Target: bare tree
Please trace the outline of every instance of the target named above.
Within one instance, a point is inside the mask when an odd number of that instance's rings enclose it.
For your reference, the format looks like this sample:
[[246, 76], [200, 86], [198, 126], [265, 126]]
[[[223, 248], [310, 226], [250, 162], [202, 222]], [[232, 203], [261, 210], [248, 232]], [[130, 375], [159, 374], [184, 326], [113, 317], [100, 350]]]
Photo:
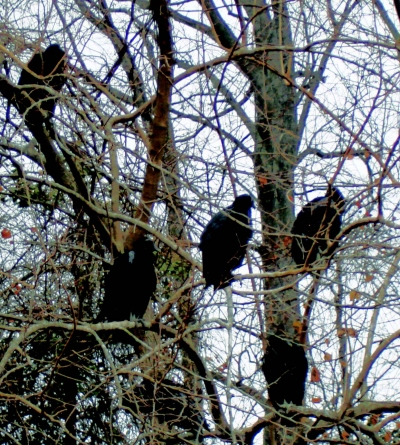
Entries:
[[[94, 443], [236, 444], [321, 442], [355, 444], [398, 443], [400, 426], [399, 378], [399, 198], [399, 29], [398, 4], [345, 2], [187, 1], [90, 2], [85, 0], [43, 2], [9, 1], [2, 7], [0, 41], [0, 162], [0, 436], [3, 444]], [[205, 289], [198, 242], [210, 218], [244, 192], [256, 200], [252, 224], [254, 231], [244, 262], [228, 290]], [[104, 280], [117, 257], [129, 250], [145, 235], [157, 244], [157, 290], [143, 320], [95, 323], [104, 299]], [[328, 246], [316, 261], [296, 265], [291, 256], [292, 226], [300, 207], [320, 196], [329, 207], [332, 187], [338, 187], [346, 200], [339, 236], [321, 244], [316, 233], [315, 245]], [[28, 62], [52, 44], [58, 44], [66, 52], [65, 71], [35, 72]], [[124, 280], [126, 291], [115, 298], [138, 299], [137, 284], [127, 275]], [[291, 385], [298, 381], [306, 390], [302, 405], [302, 387], [292, 398]], [[298, 360], [308, 369], [306, 383], [295, 365]], [[288, 351], [300, 359], [289, 361], [273, 348]], [[270, 381], [277, 368], [284, 378]], [[22, 71], [34, 84], [19, 81]]]

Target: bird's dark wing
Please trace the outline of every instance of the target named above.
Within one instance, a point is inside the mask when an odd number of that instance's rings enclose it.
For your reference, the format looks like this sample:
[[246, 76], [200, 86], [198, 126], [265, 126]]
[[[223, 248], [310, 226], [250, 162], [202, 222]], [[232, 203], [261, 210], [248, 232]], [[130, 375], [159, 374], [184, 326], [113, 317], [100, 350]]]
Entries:
[[202, 251], [203, 261], [203, 273], [207, 286], [213, 285], [215, 289], [228, 286], [232, 276], [231, 271], [235, 263], [234, 257], [238, 250], [237, 245], [238, 244], [237, 237], [233, 232], [234, 226], [234, 221], [228, 216], [220, 212], [213, 217], [207, 226], [201, 237], [201, 241], [199, 247]]
[[292, 228], [292, 234], [294, 235], [292, 239], [292, 245], [291, 249], [292, 257], [296, 264], [301, 265], [305, 263], [308, 254], [313, 245], [313, 241], [310, 237], [311, 227], [311, 203], [308, 203], [298, 214]]
[[228, 217], [221, 212], [215, 214], [207, 225], [202, 235], [201, 235], [199, 247], [202, 251], [202, 247], [216, 243], [220, 240], [220, 237], [225, 235], [225, 228], [228, 221]]
[[232, 271], [241, 265], [245, 254], [248, 241], [252, 235], [252, 231], [249, 227], [245, 227], [244, 224], [249, 224], [249, 216], [241, 213], [235, 212], [228, 207], [224, 212], [220, 212], [213, 217], [202, 234], [199, 247], [202, 251], [203, 257], [203, 274], [206, 281], [206, 286], [213, 285], [215, 289], [222, 289], [230, 284], [232, 277]]
[[52, 45], [44, 52], [40, 52], [34, 55], [28, 64], [28, 68], [35, 73], [41, 76], [48, 76], [43, 78], [36, 77], [24, 70], [22, 70], [18, 85], [38, 85], [25, 88], [25, 92], [29, 95], [18, 102], [18, 108], [21, 114], [25, 114], [25, 119], [27, 123], [35, 126], [40, 125], [46, 120], [45, 115], [40, 111], [42, 110], [48, 113], [47, 119], [51, 118], [54, 112], [57, 98], [44, 88], [45, 86], [53, 88], [59, 92], [67, 80], [63, 73], [66, 65], [64, 60], [65, 52], [57, 45]]
[[297, 216], [292, 229], [292, 234], [295, 235], [292, 240], [292, 256], [297, 265], [301, 265], [305, 263], [308, 258], [308, 264], [313, 263], [317, 258], [318, 252], [326, 250], [327, 244], [327, 227], [332, 228], [332, 219], [339, 215], [334, 207], [327, 207], [328, 199], [325, 197], [319, 197], [306, 204]]
[[[43, 62], [41, 53], [35, 54], [27, 65], [30, 70], [37, 74], [42, 75], [43, 71]], [[35, 76], [34, 76], [27, 71], [26, 70], [22, 70], [18, 84], [19, 85], [26, 85], [31, 84], [35, 85], [42, 80]]]
[[128, 254], [126, 253], [114, 260], [114, 262], [105, 278], [104, 297], [102, 308], [97, 320], [98, 322], [107, 320], [108, 321], [121, 321], [128, 319], [127, 303], [131, 297], [132, 298], [127, 289], [127, 284], [130, 274], [130, 270], [128, 258]]
[[131, 292], [129, 301], [127, 303], [127, 309], [132, 317], [142, 318], [156, 289], [157, 281], [153, 260], [144, 258], [139, 255], [136, 255], [131, 270], [130, 275], [128, 279]]
[[273, 336], [268, 337], [268, 346], [263, 360], [262, 369], [268, 384], [268, 391], [270, 399], [275, 409], [279, 409], [281, 404], [288, 403], [301, 406], [304, 397], [305, 389], [305, 383], [308, 370], [308, 363], [304, 349], [301, 345], [295, 344], [290, 344], [279, 337]]

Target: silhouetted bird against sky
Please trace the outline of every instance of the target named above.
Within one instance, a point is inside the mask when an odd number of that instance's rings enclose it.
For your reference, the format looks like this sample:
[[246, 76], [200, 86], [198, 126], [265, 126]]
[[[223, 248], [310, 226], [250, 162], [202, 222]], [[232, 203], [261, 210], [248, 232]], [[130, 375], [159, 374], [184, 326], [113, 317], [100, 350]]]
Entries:
[[[25, 70], [22, 71], [18, 84], [22, 86], [25, 85], [38, 85], [35, 87], [27, 87], [24, 89], [28, 94], [30, 98], [25, 98], [18, 102], [18, 107], [21, 114], [24, 114], [24, 118], [27, 124], [34, 125], [42, 125], [43, 122], [50, 119], [53, 115], [57, 98], [50, 92], [42, 87], [50, 87], [59, 92], [61, 90], [67, 79], [64, 73], [66, 64], [65, 53], [58, 44], [52, 44], [43, 52], [39, 52], [35, 54], [27, 65], [29, 69], [44, 78], [36, 77]], [[40, 110], [49, 112], [46, 118]]]
[[319, 197], [306, 204], [297, 216], [292, 229], [292, 246], [291, 250], [293, 259], [297, 265], [311, 264], [318, 258], [316, 257], [327, 249], [327, 240], [331, 241], [337, 237], [341, 230], [342, 216], [346, 202], [340, 191], [336, 188], [332, 186], [330, 195], [328, 191], [325, 197]]
[[[305, 384], [308, 368], [308, 363], [304, 349], [301, 345], [289, 342], [284, 339], [282, 333], [282, 337], [273, 335], [268, 337], [268, 345], [263, 359], [262, 368], [268, 387], [269, 399], [276, 410], [280, 410], [280, 405], [285, 403], [301, 406], [302, 404], [305, 392]], [[289, 426], [293, 424], [291, 420], [282, 417], [281, 424]]]
[[253, 230], [249, 227], [251, 223], [251, 209], [253, 206], [252, 198], [248, 195], [241, 195], [234, 200], [233, 204], [223, 210], [212, 217], [201, 236], [199, 247], [202, 252], [203, 262], [203, 273], [206, 283], [206, 287], [213, 285], [215, 290], [224, 288], [230, 285], [232, 278], [232, 271], [242, 265], [247, 245], [252, 235]]
[[108, 321], [118, 321], [131, 320], [133, 317], [138, 318], [142, 318], [146, 310], [150, 300], [156, 288], [157, 280], [155, 271], [156, 253], [156, 247], [152, 241], [144, 237], [138, 240], [135, 244], [132, 251], [127, 252], [116, 258], [110, 270], [105, 279], [105, 289], [103, 306], [95, 322]]

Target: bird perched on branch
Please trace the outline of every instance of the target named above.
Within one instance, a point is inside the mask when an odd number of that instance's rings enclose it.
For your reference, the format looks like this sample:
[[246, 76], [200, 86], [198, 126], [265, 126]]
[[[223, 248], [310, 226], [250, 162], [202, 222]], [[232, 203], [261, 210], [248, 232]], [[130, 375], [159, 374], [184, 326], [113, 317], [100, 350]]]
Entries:
[[31, 85], [23, 89], [29, 97], [24, 96], [18, 103], [18, 108], [28, 125], [38, 126], [52, 118], [57, 100], [57, 97], [47, 89], [51, 88], [58, 92], [61, 90], [67, 79], [64, 73], [66, 65], [65, 53], [58, 44], [51, 44], [44, 52], [40, 51], [34, 55], [27, 65], [30, 70], [39, 76], [38, 77], [30, 73], [26, 70], [22, 70], [18, 85], [22, 86], [27, 85]]
[[326, 197], [319, 197], [306, 204], [297, 216], [292, 228], [292, 245], [291, 249], [292, 257], [297, 265], [311, 264], [316, 261], [318, 254], [325, 252], [328, 246], [328, 239], [331, 243], [341, 231], [342, 219], [341, 215], [343, 214], [346, 202], [340, 191], [337, 188], [333, 187], [327, 190]]
[[118, 321], [131, 320], [134, 318], [142, 318], [146, 310], [150, 300], [155, 291], [157, 283], [157, 279], [155, 270], [156, 254], [157, 249], [154, 244], [150, 239], [143, 237], [136, 242], [132, 250], [123, 254], [115, 259], [114, 263], [105, 279], [105, 289], [104, 300], [102, 308], [95, 322], [108, 321]]
[[[285, 403], [300, 406], [302, 405], [305, 392], [305, 385], [308, 369], [308, 363], [303, 346], [292, 342], [284, 338], [283, 333], [279, 335], [272, 335], [268, 337], [268, 345], [263, 359], [262, 368], [268, 387], [269, 399], [276, 410], [283, 411], [281, 406]], [[287, 419], [287, 415], [282, 417], [281, 424], [288, 426], [293, 425], [293, 420]], [[292, 419], [296, 418], [293, 415]]]
[[242, 265], [248, 242], [252, 236], [253, 231], [250, 227], [251, 223], [251, 208], [254, 207], [252, 198], [249, 195], [245, 194], [236, 198], [232, 204], [212, 217], [201, 236], [199, 247], [202, 252], [203, 262], [203, 273], [206, 283], [206, 287], [213, 285], [215, 290], [224, 288], [230, 285], [233, 278], [232, 271]]

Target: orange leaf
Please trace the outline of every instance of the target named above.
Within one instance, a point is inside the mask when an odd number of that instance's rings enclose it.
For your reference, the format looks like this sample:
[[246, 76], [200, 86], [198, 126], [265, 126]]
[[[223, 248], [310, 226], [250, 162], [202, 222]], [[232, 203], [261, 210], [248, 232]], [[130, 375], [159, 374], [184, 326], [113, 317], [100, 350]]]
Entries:
[[360, 209], [362, 205], [361, 204], [361, 200], [358, 200], [354, 203], [357, 208]]
[[370, 151], [366, 149], [364, 153], [366, 159], [368, 159], [371, 155]]
[[366, 277], [365, 281], [367, 282], [371, 282], [373, 279], [374, 278], [373, 275], [369, 274], [367, 274]]
[[352, 149], [348, 149], [350, 150], [347, 150], [344, 156], [345, 159], [352, 160], [354, 157], [354, 150]]
[[283, 243], [285, 247], [286, 247], [291, 244], [292, 240], [292, 237], [289, 236], [285, 236], [283, 239]]
[[357, 336], [357, 332], [356, 330], [352, 328], [348, 328], [347, 330], [347, 334], [351, 337], [356, 338]]
[[226, 370], [227, 368], [228, 367], [226, 362], [224, 363], [217, 368], [220, 372], [222, 372]]
[[400, 429], [400, 422], [396, 422], [396, 428], [399, 429]]
[[384, 441], [389, 442], [391, 441], [392, 435], [390, 431], [386, 431], [386, 432], [383, 437]]
[[4, 229], [1, 231], [1, 235], [3, 239], [6, 239], [11, 238], [12, 235], [10, 230], [8, 229]]
[[258, 176], [257, 178], [260, 184], [260, 187], [262, 187], [268, 184], [268, 181], [266, 177], [262, 176]]
[[341, 434], [342, 439], [347, 440], [349, 437], [349, 433], [346, 431], [342, 431]]
[[302, 327], [302, 323], [298, 320], [293, 322], [293, 326], [296, 331], [297, 332], [301, 332]]
[[350, 293], [350, 301], [352, 301], [359, 300], [361, 296], [361, 295], [358, 291], [352, 290]]
[[312, 399], [312, 403], [319, 403], [321, 402], [321, 398], [319, 397], [313, 397]]
[[337, 330], [337, 334], [339, 338], [343, 337], [345, 335], [346, 331], [344, 328], [341, 328]]
[[325, 354], [324, 352], [324, 361], [330, 361], [332, 360], [332, 356], [331, 354], [326, 352]]
[[369, 420], [369, 423], [372, 425], [376, 425], [379, 419], [379, 416], [375, 414], [372, 414]]
[[326, 345], [329, 346], [330, 342], [329, 338], [327, 338], [324, 340]]
[[311, 371], [311, 378], [310, 380], [313, 384], [314, 383], [320, 382], [320, 374], [319, 370], [315, 367], [313, 367]]

